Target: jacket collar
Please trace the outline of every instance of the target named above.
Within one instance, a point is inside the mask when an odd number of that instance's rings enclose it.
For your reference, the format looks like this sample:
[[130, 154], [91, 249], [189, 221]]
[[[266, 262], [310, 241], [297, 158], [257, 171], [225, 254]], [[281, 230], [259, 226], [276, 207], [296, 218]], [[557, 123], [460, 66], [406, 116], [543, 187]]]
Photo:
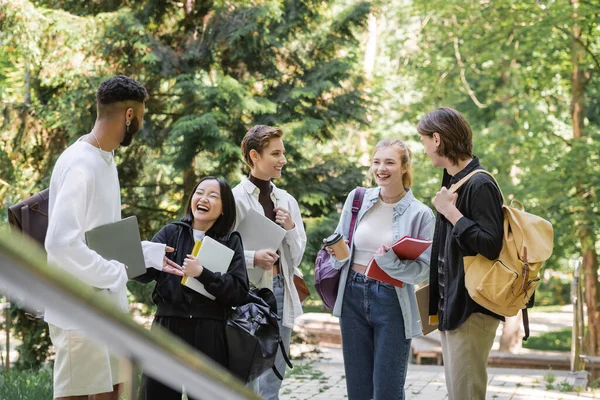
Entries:
[[[181, 227], [187, 230], [193, 237], [193, 227], [188, 223], [184, 221], [175, 221], [171, 224]], [[229, 231], [228, 233], [221, 237], [215, 238], [213, 239], [223, 241], [228, 241], [232, 235], [233, 231]]]
[[[244, 178], [241, 183], [242, 186], [250, 196], [258, 197], [260, 193], [260, 189], [255, 185], [247, 178]], [[282, 195], [286, 192], [278, 188], [271, 182], [271, 191], [270, 196], [272, 200], [276, 207], [279, 206], [281, 200], [284, 195]]]
[[[406, 189], [406, 195], [394, 206], [393, 210], [401, 215], [409, 206], [415, 198], [411, 189]], [[365, 202], [369, 202], [369, 209], [379, 200], [379, 196], [381, 189], [380, 187], [377, 187], [367, 191], [364, 198]]]
[[467, 175], [473, 171], [477, 169], [482, 169], [481, 165], [479, 161], [478, 157], [474, 156], [473, 157], [472, 161], [464, 168], [455, 175], [453, 176], [448, 173], [446, 169], [444, 169], [442, 182], [442, 186], [447, 187], [459, 181]]
[[[251, 195], [256, 194], [258, 195], [260, 193], [260, 189], [253, 183], [247, 178], [244, 178], [241, 183], [242, 187], [247, 191], [247, 193]], [[274, 193], [277, 189], [277, 188], [271, 181], [271, 186], [272, 190], [271, 193]]]

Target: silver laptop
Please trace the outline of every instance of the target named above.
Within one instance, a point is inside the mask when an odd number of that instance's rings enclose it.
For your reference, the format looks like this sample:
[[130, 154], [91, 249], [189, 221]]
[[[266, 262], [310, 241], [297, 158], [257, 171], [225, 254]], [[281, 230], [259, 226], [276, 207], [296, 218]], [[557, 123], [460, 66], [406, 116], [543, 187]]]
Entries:
[[243, 239], [243, 246], [245, 250], [255, 250], [268, 249], [273, 251], [277, 251], [283, 240], [286, 234], [286, 230], [262, 214], [253, 209], [249, 209], [245, 217], [240, 223], [236, 230], [239, 232]]
[[97, 227], [89, 231], [85, 234], [88, 247], [96, 252], [104, 258], [108, 260], [116, 260], [124, 264], [128, 267], [126, 271], [129, 280], [145, 273], [146, 271], [137, 218], [134, 215], [116, 222]]

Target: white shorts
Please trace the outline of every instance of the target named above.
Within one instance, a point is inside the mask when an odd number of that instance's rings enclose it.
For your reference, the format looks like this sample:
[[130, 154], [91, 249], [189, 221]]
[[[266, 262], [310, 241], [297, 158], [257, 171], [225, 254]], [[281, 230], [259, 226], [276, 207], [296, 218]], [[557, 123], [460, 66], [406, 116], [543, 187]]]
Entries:
[[129, 379], [130, 368], [128, 360], [110, 353], [106, 345], [98, 343], [86, 337], [82, 330], [66, 330], [53, 325], [49, 324], [50, 337], [55, 348], [54, 379], [54, 398], [105, 393], [113, 391], [113, 385], [124, 382]]

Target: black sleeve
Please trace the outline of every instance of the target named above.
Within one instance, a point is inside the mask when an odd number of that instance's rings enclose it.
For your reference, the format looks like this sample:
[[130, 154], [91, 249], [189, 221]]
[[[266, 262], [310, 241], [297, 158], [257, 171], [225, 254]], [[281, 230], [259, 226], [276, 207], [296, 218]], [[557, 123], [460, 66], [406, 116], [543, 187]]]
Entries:
[[[157, 279], [161, 271], [159, 271], [154, 268], [147, 268], [145, 273], [137, 277], [133, 278], [134, 280], [144, 284], [149, 283]], [[151, 241], [153, 242], [167, 244], [168, 246], [168, 237], [171, 235], [168, 235], [169, 226], [167, 225], [157, 232], [154, 236]]]
[[499, 255], [502, 247], [504, 223], [502, 205], [502, 201], [497, 187], [493, 182], [487, 181], [475, 189], [468, 202], [470, 210], [470, 218], [463, 216], [456, 224], [453, 229], [453, 238], [461, 249], [464, 255], [472, 255], [481, 254], [491, 260], [496, 259]]
[[234, 255], [228, 270], [226, 274], [216, 273], [205, 268], [201, 274], [197, 279], [204, 285], [206, 290], [215, 297], [217, 302], [223, 305], [232, 307], [244, 304], [247, 300], [247, 295], [249, 288], [249, 284], [246, 267], [242, 242], [239, 234], [233, 232], [227, 245], [234, 251]]

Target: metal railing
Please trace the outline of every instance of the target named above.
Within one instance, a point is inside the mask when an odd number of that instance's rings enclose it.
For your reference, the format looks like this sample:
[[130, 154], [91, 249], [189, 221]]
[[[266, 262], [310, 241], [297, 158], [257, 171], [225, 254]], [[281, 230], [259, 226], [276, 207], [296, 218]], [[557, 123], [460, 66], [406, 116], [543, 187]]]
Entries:
[[126, 314], [116, 311], [114, 306], [97, 297], [92, 289], [82, 285], [71, 276], [47, 265], [45, 253], [40, 248], [27, 238], [9, 231], [0, 229], [0, 291], [14, 301], [23, 302], [28, 309], [40, 309], [51, 303], [54, 309], [60, 310], [63, 316], [77, 323], [90, 337], [108, 345], [112, 351], [128, 358], [134, 365], [143, 369], [144, 373], [179, 391], [183, 385], [189, 395], [199, 399], [224, 399], [228, 400], [247, 399], [259, 399], [259, 397], [221, 366], [165, 330], [157, 329], [150, 331], [137, 324]]

